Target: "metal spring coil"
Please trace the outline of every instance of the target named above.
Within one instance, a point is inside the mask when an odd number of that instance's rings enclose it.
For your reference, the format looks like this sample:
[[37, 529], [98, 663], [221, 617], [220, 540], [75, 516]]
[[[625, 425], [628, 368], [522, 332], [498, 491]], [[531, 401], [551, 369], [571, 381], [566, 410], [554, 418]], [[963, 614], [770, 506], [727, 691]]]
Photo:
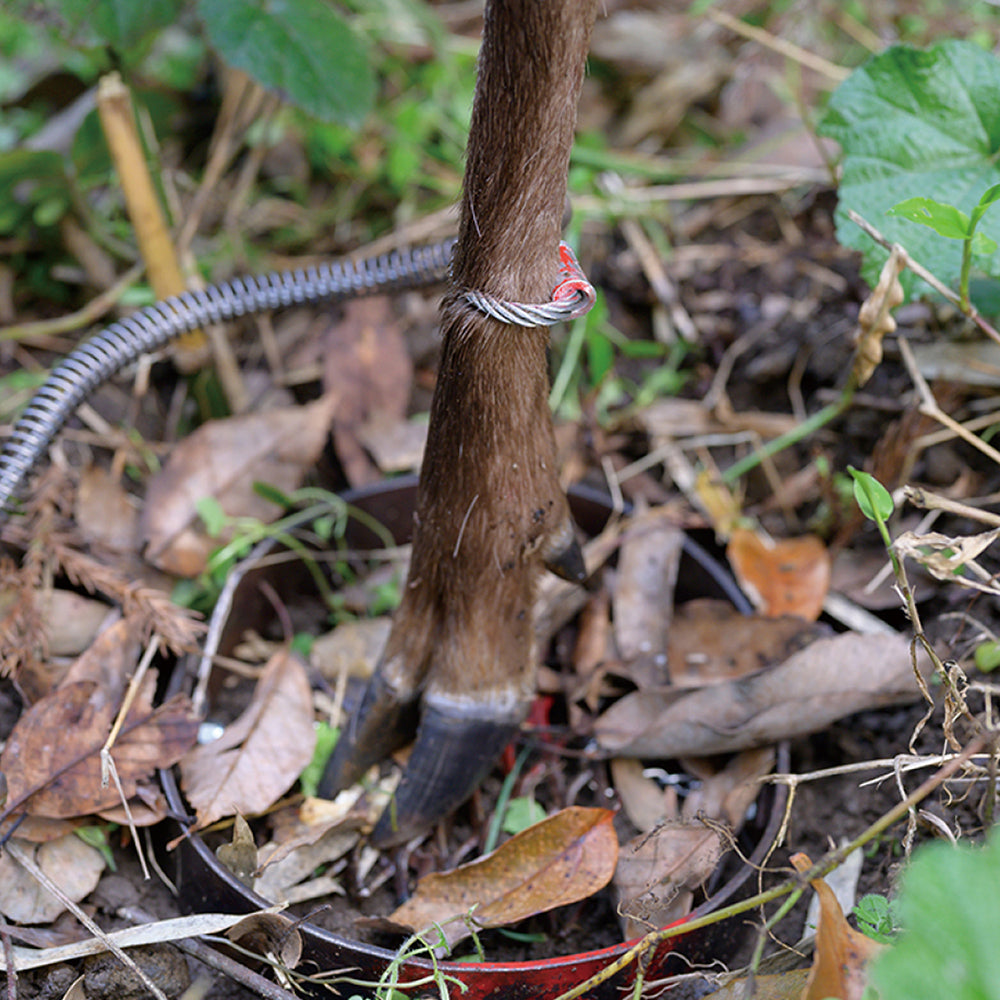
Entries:
[[157, 351], [179, 335], [212, 324], [291, 305], [349, 298], [433, 283], [446, 277], [455, 241], [451, 240], [360, 261], [332, 262], [304, 269], [235, 279], [197, 291], [186, 292], [147, 307], [101, 331], [61, 360], [30, 401], [0, 453], [0, 525], [11, 512], [10, 504], [63, 425], [92, 392], [144, 354]]

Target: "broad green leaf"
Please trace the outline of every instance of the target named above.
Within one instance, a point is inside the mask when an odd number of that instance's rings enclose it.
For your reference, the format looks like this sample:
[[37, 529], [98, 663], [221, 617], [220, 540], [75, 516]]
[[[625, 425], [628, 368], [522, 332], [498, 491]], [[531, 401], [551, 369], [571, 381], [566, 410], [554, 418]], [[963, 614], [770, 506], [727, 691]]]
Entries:
[[874, 476], [849, 466], [848, 470], [854, 480], [854, 496], [863, 514], [870, 520], [876, 520], [887, 521], [892, 514], [894, 509], [893, 501], [890, 493]]
[[970, 229], [970, 217], [954, 206], [924, 197], [912, 197], [898, 203], [888, 210], [887, 215], [900, 217], [929, 227], [939, 234], [948, 238], [963, 240], [968, 236]]
[[[911, 255], [951, 287], [957, 287], [961, 265], [962, 243], [942, 239], [929, 228], [917, 228], [904, 218], [885, 215], [901, 198], [921, 197], [952, 205], [971, 215], [984, 192], [1000, 183], [1000, 60], [972, 43], [950, 40], [924, 50], [896, 45], [859, 68], [833, 93], [819, 131], [839, 142], [844, 152], [837, 218], [839, 241], [864, 252], [863, 276], [874, 287], [887, 254], [847, 218], [847, 210], [852, 208], [882, 230], [889, 239], [902, 243]], [[1000, 213], [988, 213], [980, 226], [992, 239], [1000, 239]], [[908, 295], [927, 290], [908, 270], [900, 277]], [[991, 275], [1000, 277], [1000, 260], [995, 258], [976, 261]]]
[[994, 833], [985, 847], [935, 843], [920, 849], [904, 874], [897, 902], [902, 932], [896, 944], [877, 957], [870, 976], [881, 1000], [1000, 1000], [1000, 950], [997, 946], [995, 918], [1000, 891], [1000, 838]]
[[211, 43], [228, 63], [244, 71], [266, 88], [276, 92], [319, 119], [358, 126], [372, 106], [374, 83], [366, 44], [324, 0], [199, 0], [198, 9]]
[[94, 31], [101, 40], [126, 57], [145, 38], [160, 29], [176, 22], [179, 18], [183, 0], [72, 0], [60, 0], [56, 5], [71, 27], [84, 26]]

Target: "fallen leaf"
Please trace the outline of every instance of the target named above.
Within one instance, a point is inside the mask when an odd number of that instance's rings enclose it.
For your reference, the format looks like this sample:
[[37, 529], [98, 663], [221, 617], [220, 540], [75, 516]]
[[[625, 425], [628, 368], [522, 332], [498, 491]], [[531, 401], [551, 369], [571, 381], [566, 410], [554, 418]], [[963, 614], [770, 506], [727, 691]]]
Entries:
[[139, 512], [136, 504], [123, 488], [119, 479], [100, 466], [89, 465], [80, 473], [80, 483], [75, 495], [74, 519], [81, 536], [88, 545], [96, 545], [120, 554], [135, 552], [138, 542], [138, 528]]
[[853, 382], [859, 387], [864, 385], [881, 362], [883, 354], [882, 342], [885, 335], [896, 330], [896, 322], [890, 312], [904, 301], [905, 294], [899, 279], [900, 273], [905, 266], [905, 256], [900, 247], [894, 246], [882, 269], [876, 286], [860, 308], [855, 339], [856, 349], [852, 373]]
[[[610, 810], [569, 807], [513, 836], [490, 855], [445, 873], [431, 873], [420, 880], [412, 897], [389, 917], [392, 922], [418, 932], [439, 924], [450, 947], [471, 934], [467, 920], [476, 928], [505, 926], [539, 913], [589, 897], [612, 880], [618, 856], [618, 842], [612, 823], [614, 814]], [[433, 945], [438, 944], [436, 931], [426, 939]]]
[[328, 395], [302, 407], [283, 407], [205, 423], [176, 446], [167, 463], [149, 482], [140, 524], [146, 558], [166, 572], [190, 578], [203, 570], [210, 552], [224, 542], [226, 537], [210, 538], [202, 529], [196, 506], [201, 499], [213, 497], [230, 517], [254, 517], [267, 521], [275, 515], [277, 507], [254, 492], [254, 482], [261, 481], [287, 493], [296, 489], [321, 452], [327, 440], [332, 416], [337, 404], [336, 398]]
[[966, 536], [953, 537], [935, 532], [920, 534], [911, 531], [903, 532], [892, 544], [898, 554], [915, 560], [937, 579], [1000, 596], [1000, 587], [996, 582], [995, 574], [979, 565], [975, 559], [1000, 536], [1000, 527], [988, 531]]
[[684, 801], [682, 812], [682, 820], [691, 821], [702, 815], [715, 820], [725, 821], [732, 829], [739, 830], [750, 807], [760, 794], [760, 779], [772, 771], [776, 754], [771, 746], [738, 753], [727, 761], [724, 767], [701, 779], [698, 785]]
[[353, 300], [345, 306], [343, 319], [330, 325], [323, 339], [324, 374], [323, 379], [324, 391], [338, 400], [333, 422], [335, 448], [350, 485], [357, 487], [382, 478], [358, 440], [364, 423], [375, 416], [399, 420], [405, 417], [410, 395], [413, 373], [412, 361], [389, 298], [383, 295]]
[[105, 700], [116, 704], [120, 703], [129, 680], [137, 665], [141, 651], [141, 623], [123, 618], [111, 625], [97, 636], [86, 651], [74, 661], [67, 671], [62, 683], [66, 684], [90, 681], [97, 686]]
[[668, 655], [671, 683], [674, 687], [689, 688], [721, 683], [749, 675], [782, 661], [820, 636], [829, 633], [829, 629], [790, 615], [774, 618], [742, 614], [726, 601], [704, 598], [685, 602], [675, 609], [668, 642]]
[[920, 697], [911, 663], [909, 641], [902, 635], [844, 633], [835, 637], [819, 639], [778, 666], [741, 680], [693, 691], [676, 700], [656, 692], [632, 692], [615, 703], [595, 722], [595, 734], [603, 749], [618, 755], [657, 758], [672, 758], [732, 752], [822, 730], [834, 720], [865, 709], [910, 701]]
[[767, 616], [795, 615], [808, 621], [814, 621], [820, 615], [830, 582], [831, 564], [829, 554], [819, 538], [811, 535], [775, 541], [749, 529], [737, 528], [732, 533], [727, 548], [727, 557], [740, 586], [758, 609]]
[[667, 667], [667, 643], [675, 587], [684, 537], [672, 510], [660, 507], [644, 512], [633, 518], [623, 535], [619, 552], [617, 583], [612, 600], [615, 639], [620, 658], [628, 665], [629, 675], [640, 675], [636, 682], [641, 687], [665, 682]]
[[[100, 753], [118, 709], [117, 701], [108, 701], [99, 685], [86, 681], [63, 685], [22, 714], [9, 738], [0, 759], [0, 769], [7, 775], [8, 801], [0, 819], [25, 808], [33, 816], [68, 818], [88, 815], [120, 804], [120, 794], [112, 782], [102, 788]], [[198, 724], [186, 695], [178, 695], [154, 710], [146, 696], [140, 694], [126, 718], [111, 752], [126, 798], [134, 796], [138, 783], [158, 769], [172, 766], [196, 740]]]
[[377, 413], [357, 429], [357, 439], [372, 457], [382, 476], [419, 470], [427, 438], [428, 425], [427, 421], [418, 421]]
[[[80, 902], [95, 888], [105, 867], [105, 862], [101, 852], [87, 844], [71, 832], [56, 840], [39, 845], [33, 845], [19, 838], [13, 838], [27, 855], [31, 856], [40, 869], [74, 902]], [[0, 855], [0, 912], [14, 922], [28, 924], [50, 923], [67, 908], [13, 858], [10, 851], [2, 851]]]
[[311, 690], [305, 667], [293, 653], [283, 650], [274, 655], [265, 666], [248, 707], [213, 743], [193, 748], [180, 762], [183, 791], [197, 813], [196, 830], [223, 817], [237, 813], [256, 815], [269, 807], [288, 789], [311, 759], [315, 743]]
[[231, 841], [222, 844], [217, 847], [215, 853], [219, 862], [229, 870], [237, 880], [247, 887], [253, 888], [253, 874], [257, 867], [257, 848], [250, 828], [243, 816], [237, 812], [234, 821]]
[[622, 847], [614, 877], [625, 940], [631, 940], [649, 931], [669, 924], [686, 914], [691, 908], [693, 890], [706, 881], [715, 869], [722, 854], [724, 845], [720, 833], [700, 822], [671, 821], [661, 824], [648, 833], [641, 835]]
[[282, 914], [265, 912], [249, 914], [226, 932], [227, 938], [244, 949], [263, 956], [274, 956], [284, 968], [293, 969], [300, 963], [302, 955], [302, 941], [297, 926], [297, 922]]
[[388, 636], [391, 625], [389, 617], [379, 617], [343, 622], [330, 632], [316, 638], [310, 650], [310, 662], [330, 683], [335, 682], [342, 674], [367, 680], [371, 675]]
[[[854, 929], [847, 922], [833, 891], [822, 878], [809, 881], [821, 901], [813, 963], [806, 986], [801, 995], [801, 1000], [824, 1000], [831, 997], [840, 1000], [861, 1000], [868, 983], [867, 966], [871, 959], [881, 951], [883, 946]], [[791, 857], [791, 862], [798, 872], [805, 873], [813, 864], [806, 855], [799, 853]]]
[[678, 818], [676, 813], [677, 797], [672, 788], [662, 788], [655, 780], [644, 775], [645, 768], [642, 762], [635, 758], [618, 757], [611, 760], [610, 765], [612, 784], [621, 801], [623, 810], [631, 823], [643, 834], [666, 820]]

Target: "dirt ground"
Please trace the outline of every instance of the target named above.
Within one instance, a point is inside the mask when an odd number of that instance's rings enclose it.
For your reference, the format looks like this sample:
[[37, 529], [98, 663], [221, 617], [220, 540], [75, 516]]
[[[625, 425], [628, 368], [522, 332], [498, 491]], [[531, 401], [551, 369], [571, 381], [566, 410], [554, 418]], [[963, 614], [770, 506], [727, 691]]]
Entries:
[[[733, 194], [679, 205], [662, 223], [673, 251], [661, 264], [677, 308], [693, 322], [698, 341], [683, 348], [681, 396], [727, 416], [809, 414], [836, 398], [851, 359], [859, 306], [868, 293], [856, 258], [834, 239], [835, 189], [818, 181], [767, 194]], [[935, 425], [917, 412], [914, 388], [891, 337], [884, 362], [844, 415], [816, 434], [774, 457], [772, 468], [745, 476], [742, 510], [778, 536], [816, 530], [836, 557], [833, 584], [859, 596], [861, 586], [846, 577], [868, 579], [886, 561], [876, 531], [846, 504], [837, 502], [833, 471], [864, 467], [890, 489], [914, 482], [957, 496], [991, 496], [1000, 492], [1000, 471], [975, 450], [949, 439], [924, 448], [921, 440]], [[764, 885], [789, 874], [789, 855], [800, 850], [816, 860], [830, 848], [852, 840], [901, 799], [890, 764], [859, 772], [804, 781], [795, 788], [782, 841], [769, 859]], [[649, 240], [583, 206], [579, 257], [606, 298], [609, 320], [629, 340], [653, 340], [664, 308], [646, 258]], [[861, 712], [790, 744], [790, 773], [800, 775], [846, 765], [889, 760], [907, 752], [926, 706], [916, 703]], [[582, 480], [603, 487], [606, 468], [620, 469], [651, 454], [651, 436], [642, 420], [603, 414], [595, 391], [583, 397], [579, 419], [564, 421], [565, 458]], [[992, 600], [918, 576], [915, 582], [924, 627], [942, 660], [955, 660], [974, 676], [970, 653], [983, 636], [1000, 630]], [[533, 918], [529, 929], [543, 931], [545, 945], [504, 944], [499, 936], [489, 939], [490, 952], [515, 960], [582, 951], [610, 944], [618, 931], [613, 905], [606, 896], [595, 903]], [[123, 909], [141, 910], [160, 920], [181, 914], [181, 903], [157, 877], [144, 882], [129, 844], [114, 843], [115, 871], [106, 873], [84, 906], [103, 928], [121, 925]], [[477, 803], [412, 859], [409, 873], [388, 874], [378, 899], [365, 900], [360, 909], [373, 913], [397, 901], [417, 869], [477, 836], [503, 775], [498, 773]], [[915, 842], [943, 835], [975, 836], [982, 828], [980, 793], [955, 789], [930, 796], [915, 819]], [[407, 295], [395, 303], [396, 314], [415, 331], [409, 342], [416, 371], [412, 410], [424, 409], [434, 373], [433, 311], [420, 296]], [[892, 895], [904, 852], [905, 820], [866, 847], [856, 892]], [[128, 417], [145, 431], [162, 420], [179, 380], [160, 367], [153, 378], [151, 397], [137, 413], [126, 390], [104, 393], [99, 408], [106, 420]], [[918, 302], [900, 311], [898, 336], [917, 344], [969, 336], [968, 328], [946, 309]], [[678, 492], [663, 459], [620, 483], [627, 500], [677, 504]], [[62, 966], [18, 977], [19, 1000], [52, 1000], [63, 995], [79, 970]], [[937, 380], [932, 388], [956, 419], [975, 413], [987, 392]], [[248, 998], [262, 995], [189, 957], [192, 979], [211, 975], [208, 997]], [[935, 755], [947, 750], [942, 692], [934, 690], [938, 705], [912, 750]], [[774, 929], [770, 953], [793, 947], [801, 936], [806, 904], [804, 900]], [[15, 684], [0, 678], [0, 740], [6, 739], [24, 706]], [[899, 601], [885, 585], [866, 606], [898, 630], [908, 627]], [[777, 154], [819, 170], [823, 165], [799, 128]], [[580, 791], [581, 804], [597, 803], [611, 783], [603, 760], [588, 759], [596, 777]], [[652, 372], [654, 362], [622, 356], [618, 371], [638, 384]], [[54, 943], [77, 931], [65, 916], [41, 931], [38, 942]], [[126, 996], [120, 982], [92, 980], [89, 1000]], [[580, 114], [586, 124], [608, 115], [608, 101], [594, 96]], [[712, 460], [722, 468], [737, 456], [742, 444], [712, 449]], [[255, 355], [254, 332], [244, 327], [236, 344], [244, 357]], [[686, 505], [681, 520], [704, 535], [705, 517]], [[555, 788], [574, 773], [549, 762], [546, 780]], [[955, 533], [972, 530], [967, 522], [949, 515], [935, 529]], [[728, 966], [746, 959], [750, 945], [746, 942], [732, 954], [717, 957]], [[328, 453], [326, 475], [344, 486], [344, 471]], [[907, 793], [931, 772], [926, 770], [902, 778]], [[72, 468], [81, 458], [75, 443], [60, 454]], [[4, 356], [4, 371], [16, 368], [24, 348]], [[344, 934], [353, 930], [338, 917], [322, 917]], [[718, 110], [719, 87], [702, 103]], [[359, 930], [360, 935], [386, 944], [393, 940]], [[966, 734], [960, 720], [953, 733], [960, 744]], [[902, 523], [912, 527], [917, 515], [907, 511]], [[983, 707], [972, 694], [972, 711]]]

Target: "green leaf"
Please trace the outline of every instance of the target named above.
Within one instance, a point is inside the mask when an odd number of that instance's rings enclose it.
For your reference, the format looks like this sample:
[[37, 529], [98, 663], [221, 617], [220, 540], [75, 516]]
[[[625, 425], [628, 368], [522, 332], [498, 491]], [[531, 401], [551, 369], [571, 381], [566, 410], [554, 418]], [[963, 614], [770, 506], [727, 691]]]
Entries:
[[985, 847], [953, 846], [943, 843], [930, 844], [917, 851], [909, 868], [904, 872], [897, 902], [902, 931], [897, 943], [880, 955], [872, 967], [872, 980], [882, 1000], [1000, 1000], [1000, 949], [996, 945], [995, 917], [1000, 891], [1000, 838], [994, 833]]
[[953, 239], [965, 240], [970, 231], [970, 217], [952, 205], [924, 197], [913, 197], [900, 202], [888, 210], [887, 215], [900, 217], [928, 226], [940, 235]]
[[847, 468], [854, 480], [854, 496], [863, 514], [869, 519], [875, 521], [879, 520], [886, 522], [892, 514], [894, 509], [892, 497], [888, 490], [874, 477], [869, 474], [851, 467]]
[[989, 640], [978, 645], [974, 652], [974, 661], [976, 666], [981, 672], [988, 673], [1000, 667], [1000, 642], [993, 640]]
[[546, 818], [545, 810], [532, 798], [523, 796], [510, 799], [503, 818], [502, 827], [503, 831], [509, 834], [517, 834]]
[[[901, 198], [920, 197], [951, 205], [971, 215], [984, 191], [990, 192], [1000, 181], [1000, 59], [971, 43], [949, 40], [925, 50], [896, 45], [868, 61], [837, 88], [832, 95], [819, 132], [839, 142], [844, 153], [837, 214], [838, 238], [846, 245], [863, 251], [863, 276], [874, 287], [887, 254], [846, 217], [851, 208], [880, 227], [889, 239], [902, 243], [910, 254], [949, 286], [957, 287], [961, 268], [962, 245], [941, 239], [930, 229], [915, 229], [907, 219], [885, 215]], [[900, 277], [908, 296], [928, 289], [908, 270]], [[1000, 240], [1000, 217], [994, 212], [982, 222], [988, 236]], [[996, 258], [977, 262], [993, 276], [1000, 276], [1000, 260]]]
[[216, 537], [221, 534], [227, 520], [226, 515], [217, 499], [211, 496], [205, 496], [196, 501], [195, 508], [204, 525], [209, 536]]
[[373, 103], [374, 85], [367, 46], [325, 0], [199, 0], [198, 9], [211, 43], [228, 63], [243, 70], [267, 89], [277, 92], [310, 114], [323, 120], [359, 126]]
[[312, 759], [303, 771], [300, 777], [300, 783], [304, 796], [315, 796], [327, 762], [333, 751], [339, 736], [339, 728], [330, 726], [327, 722], [322, 722], [316, 728], [316, 743]]

